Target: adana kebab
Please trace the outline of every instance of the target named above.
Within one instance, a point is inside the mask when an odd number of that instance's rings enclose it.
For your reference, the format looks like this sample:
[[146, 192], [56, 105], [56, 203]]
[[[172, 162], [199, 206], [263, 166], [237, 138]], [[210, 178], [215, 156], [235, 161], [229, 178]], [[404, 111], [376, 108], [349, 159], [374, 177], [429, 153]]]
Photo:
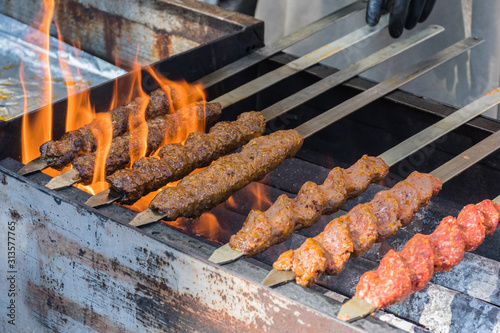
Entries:
[[450, 216], [444, 218], [431, 235], [416, 234], [406, 243], [401, 251], [397, 252], [391, 249], [382, 259], [379, 266], [376, 270], [365, 272], [361, 277], [356, 289], [355, 297], [343, 305], [336, 318], [346, 321], [352, 321], [363, 317], [378, 309], [384, 308], [402, 301], [410, 295], [423, 289], [429, 282], [435, 272], [447, 271], [460, 263], [466, 251], [473, 251], [482, 243], [486, 235], [490, 235], [495, 232], [500, 216], [500, 195], [495, 201], [485, 200], [476, 205], [472, 204], [465, 206], [461, 211], [456, 219]]
[[283, 242], [292, 236], [293, 231], [308, 227], [317, 222], [322, 215], [332, 214], [342, 207], [346, 200], [357, 196], [366, 190], [370, 183], [378, 182], [385, 177], [392, 165], [409, 156], [420, 148], [434, 141], [489, 109], [500, 102], [500, 91], [496, 90], [448, 116], [435, 124], [418, 133], [376, 158], [364, 156], [347, 170], [337, 167], [330, 172], [323, 184], [319, 186], [312, 182], [307, 182], [303, 185], [295, 198], [291, 199], [285, 194], [281, 195], [267, 211], [252, 210], [249, 214], [240, 231], [231, 237], [230, 242], [216, 250], [208, 260], [221, 264], [229, 263], [243, 256], [252, 256], [266, 250], [273, 245]]
[[[184, 145], [176, 144], [172, 146], [166, 145], [159, 154], [160, 159], [144, 158], [133, 165], [132, 169], [123, 169], [106, 178], [112, 188], [95, 195], [88, 200], [86, 204], [93, 207], [111, 203], [115, 201], [130, 204], [149, 192], [159, 189], [169, 182], [178, 180], [190, 173], [196, 168], [208, 165], [211, 161], [240, 147], [252, 138], [248, 136], [244, 137], [236, 136], [235, 128], [225, 124], [221, 129], [216, 126], [207, 134], [198, 133], [187, 139]], [[371, 68], [442, 31], [441, 27], [431, 26], [405, 39], [399, 40], [362, 60], [339, 71], [261, 111], [267, 121], [271, 120], [333, 87]], [[244, 131], [251, 124], [247, 122], [248, 126], [241, 123], [233, 124]], [[254, 115], [254, 119], [258, 122], [262, 121]], [[220, 140], [223, 135], [225, 140]], [[192, 153], [187, 153], [188, 149]]]
[[345, 215], [334, 219], [325, 227], [323, 232], [313, 238], [309, 238], [297, 249], [284, 252], [273, 265], [273, 269], [263, 281], [264, 285], [273, 286], [285, 283], [294, 279], [303, 286], [312, 286], [322, 274], [335, 275], [340, 273], [344, 268], [351, 254], [357, 257], [368, 251], [375, 242], [380, 242], [396, 234], [399, 229], [409, 224], [420, 207], [424, 206], [439, 192], [442, 184], [490, 154], [500, 147], [500, 130], [438, 168], [429, 174], [414, 172], [405, 180], [398, 183], [391, 189], [379, 192], [369, 203], [359, 204], [352, 209]]
[[[219, 103], [210, 103], [198, 102], [179, 109], [174, 113], [160, 116], [150, 119], [146, 122], [148, 127], [147, 136], [147, 146], [146, 155], [149, 155], [158, 149], [169, 135], [176, 135], [179, 129], [194, 121], [198, 123], [213, 122], [220, 117], [222, 110]], [[97, 151], [92, 153], [82, 154], [76, 157], [71, 163], [74, 168], [50, 180], [45, 186], [52, 189], [58, 189], [79, 182], [86, 184], [92, 183], [96, 158], [99, 153]], [[131, 133], [129, 132], [119, 137], [113, 138], [106, 160], [105, 170], [108, 175], [121, 168], [125, 167], [130, 161], [130, 151]]]
[[[287, 36], [282, 37], [274, 43], [266, 46], [242, 58], [237, 61], [210, 74], [198, 81], [206, 88], [273, 55], [315, 33], [331, 25], [360, 11], [364, 10], [365, 6], [362, 1], [358, 1], [324, 17], [302, 28]], [[18, 173], [22, 175], [41, 170], [51, 166], [57, 169], [61, 169], [72, 161], [75, 156], [81, 151], [93, 151], [95, 147], [95, 140], [90, 129], [94, 126], [89, 124], [85, 127], [67, 133], [59, 140], [44, 144], [41, 148], [41, 156], [25, 165]], [[120, 136], [127, 130], [128, 120], [127, 112], [136, 110], [141, 102], [137, 99], [125, 106], [118, 107], [110, 111], [114, 125], [113, 136]], [[163, 110], [156, 107], [163, 107], [156, 102], [167, 103], [168, 98], [158, 102], [158, 97], [166, 97], [159, 88], [150, 95], [150, 104], [155, 110], [146, 110], [146, 120], [169, 111], [170, 105], [165, 105]], [[171, 98], [175, 100], [176, 95], [173, 94]]]
[[[427, 59], [399, 73], [301, 125], [294, 130], [281, 131], [276, 135], [271, 135], [252, 139], [240, 152], [221, 158], [202, 171], [184, 178], [177, 186], [168, 188], [158, 193], [151, 203], [149, 209], [138, 214], [129, 224], [138, 226], [156, 221], [163, 218], [174, 221], [178, 216], [191, 217], [197, 217], [206, 210], [214, 207], [251, 182], [262, 178], [265, 174], [273, 169], [292, 153], [296, 153], [302, 144], [302, 140], [349, 114], [406, 83], [481, 42], [475, 38], [469, 38], [455, 44]], [[290, 144], [294, 146], [283, 147], [283, 144]], [[259, 153], [260, 148], [263, 152]]]
[[[223, 109], [224, 108], [250, 96], [274, 84], [329, 57], [360, 41], [365, 39], [386, 28], [388, 23], [388, 16], [382, 18], [376, 29], [365, 26], [343, 37], [324, 46], [288, 63], [277, 69], [263, 75], [211, 101], [214, 103], [220, 103]], [[82, 179], [83, 174], [81, 176], [75, 168], [53, 179], [48, 187], [52, 189], [56, 189], [69, 186]]]
[[[56, 169], [61, 169], [68, 165], [80, 152], [93, 152], [96, 148], [96, 139], [91, 131], [99, 127], [99, 123], [97, 119], [78, 129], [66, 133], [58, 140], [48, 141], [40, 146], [41, 156], [26, 164], [18, 173], [22, 175], [42, 170], [50, 166]], [[145, 111], [145, 118], [150, 119], [158, 116], [167, 114], [172, 107], [173, 110], [178, 98], [177, 92], [166, 86], [162, 89], [157, 89], [150, 94], [149, 102]], [[129, 118], [133, 117], [141, 112], [143, 100], [138, 97], [124, 106], [120, 106], [108, 112], [111, 116], [113, 137], [121, 136], [128, 130]]]

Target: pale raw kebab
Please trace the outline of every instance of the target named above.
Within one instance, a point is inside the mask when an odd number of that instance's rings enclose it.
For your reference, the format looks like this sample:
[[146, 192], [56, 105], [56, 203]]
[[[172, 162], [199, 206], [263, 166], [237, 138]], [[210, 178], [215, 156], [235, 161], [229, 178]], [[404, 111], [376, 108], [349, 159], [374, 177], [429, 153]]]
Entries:
[[[58, 140], [52, 140], [45, 143], [40, 146], [41, 156], [25, 165], [18, 173], [22, 175], [41, 170], [50, 166], [59, 170], [66, 166], [78, 155], [83, 152], [91, 152], [96, 150], [96, 140], [92, 131], [98, 130], [100, 124], [97, 119], [78, 129], [66, 133]], [[161, 115], [165, 115], [175, 109], [179, 98], [175, 90], [166, 86], [152, 92], [149, 97], [149, 102], [144, 113], [145, 119], [151, 119]], [[128, 129], [130, 119], [139, 115], [144, 108], [145, 101], [138, 97], [124, 106], [120, 106], [112, 109], [109, 113], [111, 117], [113, 138], [123, 135]]]
[[433, 233], [429, 235], [417, 234], [408, 241], [400, 252], [391, 250], [384, 256], [376, 270], [365, 272], [361, 277], [356, 289], [355, 297], [343, 305], [338, 315], [339, 320], [352, 321], [363, 317], [374, 311], [397, 303], [403, 300], [413, 293], [420, 291], [429, 283], [432, 276], [435, 272], [447, 271], [460, 263], [466, 251], [473, 251], [482, 243], [486, 235], [490, 235], [495, 232], [500, 216], [500, 196], [495, 201], [485, 200], [476, 205], [472, 204], [465, 206], [456, 218], [449, 216], [443, 219]]
[[181, 216], [188, 217], [197, 217], [205, 211], [214, 207], [228, 198], [234, 193], [248, 184], [252, 181], [260, 180], [265, 174], [279, 165], [284, 159], [292, 156], [299, 150], [303, 140], [318, 131], [417, 77], [422, 75], [446, 61], [478, 44], [476, 39], [465, 39], [436, 54], [428, 59], [416, 64], [333, 108], [292, 130], [284, 131], [279, 131], [270, 135], [253, 139], [238, 153], [220, 158], [205, 169], [194, 174], [186, 177], [175, 187], [169, 187], [159, 193], [153, 200], [148, 209], [138, 214], [129, 224], [138, 226], [154, 222], [163, 219], [173, 220]]
[[[330, 171], [324, 183], [320, 185], [308, 181], [304, 184], [295, 198], [289, 198], [286, 194], [281, 195], [267, 211], [252, 210], [238, 233], [232, 236], [229, 243], [216, 250], [208, 260], [221, 264], [229, 263], [243, 256], [252, 256], [264, 251], [273, 245], [283, 242], [289, 238], [294, 231], [310, 226], [317, 222], [322, 215], [332, 214], [342, 207], [346, 200], [357, 196], [365, 191], [369, 184], [377, 182], [384, 178], [387, 174], [390, 166], [407, 157], [420, 148], [439, 138], [500, 102], [500, 92], [497, 91], [480, 99], [459, 110], [426, 129], [416, 134], [378, 157], [364, 156], [348, 169], [344, 169], [337, 167]], [[379, 241], [387, 236], [380, 236]]]
[[490, 136], [429, 174], [414, 172], [405, 180], [398, 183], [391, 189], [377, 193], [370, 202], [357, 205], [346, 214], [331, 221], [320, 234], [313, 238], [309, 238], [297, 249], [284, 252], [273, 265], [273, 269], [264, 280], [263, 284], [270, 286], [281, 284], [294, 279], [303, 286], [311, 286], [319, 279], [322, 274], [335, 275], [342, 271], [351, 255], [357, 257], [368, 251], [375, 242], [380, 242], [394, 235], [400, 228], [409, 224], [420, 207], [427, 205], [432, 197], [440, 191], [442, 183], [452, 178], [467, 168], [493, 152], [500, 147], [500, 131]]
[[[174, 113], [156, 117], [147, 121], [147, 144], [146, 155], [153, 153], [160, 147], [169, 136], [176, 136], [179, 130], [186, 126], [194, 121], [199, 124], [204, 122], [209, 123], [213, 122], [220, 117], [222, 110], [219, 103], [210, 103], [198, 102], [185, 107], [181, 108]], [[74, 168], [54, 178], [46, 184], [46, 188], [57, 189], [79, 182], [84, 184], [88, 184], [92, 182], [96, 160], [99, 152], [78, 155], [71, 163]], [[125, 167], [130, 161], [130, 155], [131, 133], [128, 132], [123, 135], [112, 140], [110, 148], [106, 158], [105, 171], [107, 176], [111, 174], [115, 171]]]
[[[85, 204], [94, 207], [117, 201], [128, 205], [150, 192], [159, 189], [168, 183], [182, 178], [198, 167], [206, 166], [212, 161], [239, 148], [258, 133], [262, 134], [260, 127], [263, 122], [254, 111], [233, 123], [216, 124], [207, 134], [197, 133], [191, 134], [184, 144], [166, 145], [159, 154], [160, 159], [142, 159], [134, 164], [132, 168], [120, 170], [106, 179], [112, 187], [92, 197]], [[265, 109], [261, 112], [266, 121], [271, 120], [333, 87], [421, 42], [442, 31], [441, 27], [431, 26], [408, 37], [397, 41], [387, 47], [332, 75]], [[248, 128], [260, 128], [252, 133], [248, 132]]]

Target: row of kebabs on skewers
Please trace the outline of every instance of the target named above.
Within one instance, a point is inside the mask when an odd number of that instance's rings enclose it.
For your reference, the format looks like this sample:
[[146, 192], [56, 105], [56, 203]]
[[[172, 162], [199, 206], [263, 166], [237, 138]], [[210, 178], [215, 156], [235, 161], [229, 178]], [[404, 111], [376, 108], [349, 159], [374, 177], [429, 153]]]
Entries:
[[[95, 148], [95, 139], [91, 130], [97, 125], [93, 122], [81, 129], [67, 133], [59, 140], [46, 143], [41, 148], [42, 157], [30, 163], [19, 173], [26, 173], [49, 166], [59, 169], [72, 162], [74, 169], [52, 180], [47, 186], [55, 190], [79, 182], [87, 185], [92, 179], [96, 157]], [[178, 95], [174, 89], [165, 87], [152, 92], [145, 114], [149, 129], [147, 140], [147, 154], [157, 151], [167, 138], [170, 129], [180, 129], [187, 114], [201, 122], [205, 112], [205, 123], [211, 123], [220, 116], [221, 106], [218, 101], [227, 106], [242, 98], [240, 87], [218, 98], [212, 103], [194, 105], [189, 107], [193, 111], [180, 110], [170, 115], [167, 110], [176, 109]], [[189, 148], [179, 149], [180, 145], [174, 148], [170, 145], [157, 154], [165, 161], [167, 154], [169, 159], [184, 160], [182, 167], [176, 166], [176, 170], [184, 169], [186, 163], [199, 167], [241, 146], [251, 138], [262, 134], [262, 120], [255, 113], [232, 126], [246, 134], [220, 140], [220, 130], [215, 129], [206, 135], [192, 134], [185, 143]], [[262, 111], [267, 121], [291, 109], [299, 104], [308, 100], [334, 86], [372, 67], [442, 31], [441, 27], [431, 26], [405, 39], [398, 41], [374, 54]], [[158, 161], [151, 160], [146, 162], [142, 161], [133, 167], [136, 172], [122, 171], [108, 179], [113, 190], [102, 193], [92, 206], [113, 201], [121, 201], [129, 204], [151, 191], [166, 185], [167, 181], [159, 182], [150, 179], [157, 178], [165, 169], [165, 162], [160, 166]], [[117, 108], [111, 111], [114, 138], [106, 162], [106, 175], [110, 175], [114, 172], [123, 168], [129, 163], [129, 134], [125, 133], [129, 119], [134, 117], [140, 110], [144, 101], [139, 98], [125, 106]], [[420, 73], [416, 73], [405, 80], [400, 79], [397, 84], [389, 84], [375, 96], [381, 96], [429, 70], [457, 54], [480, 43], [480, 41], [465, 40], [461, 45], [455, 45], [444, 58], [437, 57]], [[185, 157], [184, 151], [195, 151], [202, 145], [211, 143], [211, 156], [197, 154], [188, 161]], [[312, 64], [319, 61], [326, 51], [317, 51], [296, 60], [302, 67], [306, 61]], [[264, 88], [268, 83], [261, 77], [251, 82], [256, 88], [248, 94], [254, 93]], [[354, 35], [356, 41], [365, 38], [374, 32], [362, 30]], [[276, 70], [273, 79], [282, 79], [292, 74]], [[362, 106], [358, 105], [342, 115], [329, 121], [331, 123]], [[186, 174], [182, 172], [169, 178], [168, 181], [180, 179]], [[151, 177], [137, 181], [141, 175], [149, 172]], [[367, 104], [376, 97], [363, 98]], [[339, 44], [349, 45], [353, 41], [347, 40]], [[340, 51], [331, 46], [330, 53]], [[228, 123], [223, 126], [222, 131], [227, 131]], [[112, 191], [111, 200], [106, 196]], [[186, 168], [190, 172], [195, 168]], [[251, 127], [250, 133], [246, 127]]]
[[[131, 223], [137, 225], [150, 222], [152, 212], [154, 221], [162, 217], [172, 220], [179, 216], [194, 217], [213, 207], [250, 182], [261, 178], [285, 159], [294, 155], [300, 148], [304, 138], [318, 130], [306, 130], [307, 126], [300, 127], [296, 130], [279, 131], [267, 136], [257, 137], [264, 132], [265, 120], [262, 114], [255, 112], [243, 113], [236, 122], [216, 124], [208, 134], [193, 132], [183, 144], [165, 145], [160, 151], [158, 156], [140, 160], [131, 169], [118, 171], [117, 176], [108, 170], [108, 178], [114, 189], [120, 191], [122, 202], [132, 202], [144, 194], [167, 182], [178, 179], [192, 170], [234, 150], [250, 140], [239, 153], [221, 157], [204, 170], [184, 178], [177, 186], [168, 188], [159, 194], [151, 204], [151, 209], [146, 215], [146, 221], [142, 221], [140, 216]], [[405, 223], [409, 223], [416, 210], [440, 190], [440, 181], [433, 176], [416, 173], [407, 180], [394, 188], [377, 196], [375, 201], [356, 208], [347, 217], [332, 221], [322, 234], [294, 252], [285, 253], [276, 264], [276, 268], [292, 269], [298, 282], [309, 285], [323, 272], [333, 274], [340, 271], [351, 253], [358, 256], [368, 249], [376, 240], [380, 241], [392, 235]], [[340, 208], [346, 199], [358, 195], [365, 190], [370, 183], [381, 179], [388, 173], [388, 164], [396, 164], [396, 159], [365, 156], [352, 167], [346, 170], [335, 168], [322, 186], [307, 182], [294, 200], [283, 196], [266, 212], [252, 211], [242, 230], [231, 239], [231, 250], [239, 255], [252, 255], [288, 238], [294, 230], [312, 225], [322, 214], [330, 213]], [[403, 72], [399, 81], [393, 77], [360, 95], [352, 101], [330, 110], [330, 115], [340, 111], [340, 116], [330, 118], [330, 123], [343, 116], [398, 87], [394, 81], [400, 85], [406, 82], [408, 74], [421, 75], [443, 61], [442, 56], [462, 52], [475, 45], [465, 43], [452, 49], [446, 49], [423, 69], [417, 65]], [[84, 128], [76, 133], [66, 135], [59, 146], [64, 147], [75, 141], [74, 149], [68, 148], [69, 153], [87, 159], [93, 154], [81, 154], [81, 150], [93, 151], [92, 138], [88, 139], [89, 145], [82, 144], [82, 137], [89, 131]], [[158, 128], [168, 126], [167, 122], [182, 125], [182, 116], [177, 113], [153, 117], [147, 124], [153, 128], [156, 121], [163, 122]], [[220, 104], [208, 104], [189, 106], [204, 111], [196, 113], [210, 120], [220, 115]], [[152, 130], [151, 147], [159, 142], [150, 152], [159, 149], [166, 133]], [[158, 105], [164, 106], [173, 101], [174, 94], [156, 91]], [[93, 168], [82, 162], [82, 168], [77, 168], [81, 180], [86, 181], [85, 170]], [[111, 154], [110, 165], [122, 168], [125, 163]], [[488, 108], [480, 103], [471, 107], [475, 116]], [[52, 146], [58, 145], [48, 143], [41, 148], [48, 161]], [[128, 139], [117, 139], [116, 151], [122, 150]], [[113, 133], [120, 132], [122, 121], [113, 121]], [[455, 127], [471, 118], [471, 112], [468, 108], [468, 118], [463, 117], [456, 121]], [[491, 106], [497, 103], [498, 97], [491, 97], [486, 104]], [[133, 112], [134, 106], [141, 102], [136, 100], [126, 107]], [[407, 148], [406, 155], [411, 154], [411, 149]], [[444, 135], [447, 131], [441, 131], [438, 135]], [[436, 133], [431, 140], [439, 137]]]

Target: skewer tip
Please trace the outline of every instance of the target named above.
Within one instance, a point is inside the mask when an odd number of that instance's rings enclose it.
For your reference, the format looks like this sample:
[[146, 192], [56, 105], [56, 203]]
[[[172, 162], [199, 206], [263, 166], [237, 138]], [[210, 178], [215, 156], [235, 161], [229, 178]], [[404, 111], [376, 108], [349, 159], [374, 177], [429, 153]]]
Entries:
[[75, 169], [71, 169], [66, 172], [52, 179], [45, 185], [47, 188], [55, 190], [70, 186], [80, 181], [81, 179], [77, 170]]
[[244, 255], [242, 252], [232, 249], [230, 245], [228, 243], [219, 248], [213, 252], [209, 259], [211, 262], [222, 265], [230, 263], [237, 260], [238, 259]]
[[356, 297], [354, 297], [344, 304], [342, 306], [337, 316], [338, 319], [349, 322], [359, 319], [363, 318], [376, 310], [376, 307], [367, 301]]
[[34, 172], [41, 171], [51, 165], [47, 160], [42, 158], [43, 157], [39, 157], [29, 162], [21, 168], [18, 172], [19, 175], [26, 175]]
[[160, 213], [156, 212], [149, 208], [136, 215], [128, 224], [136, 227], [152, 223], [162, 219], [162, 218], [167, 216]]
[[98, 207], [104, 205], [110, 204], [120, 199], [121, 198], [121, 194], [114, 190], [110, 188], [107, 189], [89, 198], [85, 203], [87, 205], [91, 207]]
[[277, 270], [273, 268], [264, 279], [262, 282], [263, 285], [271, 287], [274, 287], [285, 284], [294, 280], [295, 280], [296, 274], [292, 271], [283, 271]]

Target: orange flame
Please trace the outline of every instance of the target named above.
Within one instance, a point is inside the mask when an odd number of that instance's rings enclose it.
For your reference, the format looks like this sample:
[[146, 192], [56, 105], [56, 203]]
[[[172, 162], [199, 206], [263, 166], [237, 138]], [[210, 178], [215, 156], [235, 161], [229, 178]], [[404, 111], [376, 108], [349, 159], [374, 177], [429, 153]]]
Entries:
[[[77, 95], [77, 83], [69, 65], [67, 63], [63, 57], [59, 56], [58, 60], [62, 71], [66, 86], [67, 92], [67, 102], [66, 125], [66, 132], [71, 131], [79, 128], [91, 122], [95, 117], [95, 112], [90, 102], [90, 90], [85, 90]], [[58, 48], [61, 53], [65, 53], [65, 43], [62, 42], [62, 37], [58, 26], [56, 23], [56, 28], [57, 30], [59, 43], [58, 44]], [[82, 77], [78, 67], [76, 68], [77, 73], [77, 77]], [[79, 43], [77, 42], [76, 48], [79, 49]], [[74, 57], [78, 57], [77, 53]]]
[[[112, 128], [109, 114], [96, 114], [93, 106], [90, 102], [90, 90], [77, 93], [77, 87], [80, 82], [74, 74], [80, 77], [79, 71], [73, 73], [64, 57], [59, 57], [59, 62], [66, 84], [68, 97], [67, 102], [66, 131], [70, 131], [81, 127], [96, 119], [99, 125], [93, 131], [97, 144], [95, 172], [91, 186], [75, 185], [80, 188], [94, 194], [108, 187], [104, 180], [106, 172], [105, 166], [112, 139]], [[43, 41], [30, 41], [48, 51], [44, 54], [44, 60], [47, 65], [47, 72], [42, 84], [42, 89], [47, 100], [46, 106], [34, 115], [27, 115], [28, 106], [26, 96], [24, 108], [22, 141], [23, 149], [23, 164], [39, 156], [39, 146], [43, 143], [52, 139], [52, 76], [50, 70], [49, 55], [50, 25], [54, 11], [54, 0], [44, 0], [44, 4], [37, 17], [36, 22], [41, 22], [39, 29], [46, 34]], [[148, 128], [145, 119], [145, 113], [150, 97], [142, 88], [141, 66], [137, 58], [137, 51], [133, 73], [127, 77], [120, 80], [120, 88], [116, 79], [109, 110], [132, 101], [139, 106], [129, 119], [129, 130], [130, 140], [129, 144], [130, 164], [146, 155]], [[193, 85], [184, 81], [177, 82], [167, 79], [150, 66], [145, 68], [164, 90], [170, 100], [171, 112], [178, 111], [195, 102], [205, 102], [206, 98], [201, 85]], [[195, 108], [187, 108], [182, 112], [178, 112], [180, 121], [176, 123], [175, 130], [171, 130], [166, 134], [163, 144], [183, 142], [192, 131], [205, 131], [205, 121], [195, 121], [199, 118], [191, 113], [195, 112]], [[153, 193], [130, 208], [139, 207], [145, 209], [144, 205], [149, 203], [156, 193]], [[60, 53], [66, 53], [59, 28], [56, 23], [58, 35]], [[44, 171], [52, 176], [60, 175], [60, 172], [49, 168]], [[22, 64], [20, 70], [21, 83], [25, 89], [23, 79]], [[28, 39], [34, 39], [34, 36], [27, 36]], [[77, 41], [75, 47], [80, 48]]]
[[190, 133], [197, 131], [205, 131], [205, 121], [194, 121], [197, 117], [193, 108], [184, 108], [191, 104], [199, 102], [206, 103], [206, 97], [201, 84], [191, 84], [185, 81], [180, 81], [176, 82], [163, 77], [154, 67], [148, 66], [144, 68], [160, 86], [165, 92], [169, 100], [170, 112], [184, 109], [180, 116], [184, 121], [183, 126], [177, 126], [175, 133], [166, 133], [164, 142], [162, 144], [183, 142]]
[[[44, 0], [43, 5], [37, 15], [36, 22], [40, 21], [39, 30], [45, 33], [44, 38], [40, 39], [33, 34], [29, 34], [25, 37], [32, 43], [46, 50], [41, 57], [47, 68], [44, 79], [40, 83], [42, 92], [44, 91], [46, 105], [39, 110], [36, 114], [27, 114], [27, 102], [25, 97], [24, 113], [22, 124], [22, 162], [26, 163], [37, 157], [41, 154], [38, 149], [41, 144], [52, 139], [52, 77], [50, 69], [50, 59], [49, 55], [50, 41], [50, 25], [54, 11], [54, 0]], [[26, 92], [24, 82], [24, 73], [22, 63], [20, 69], [20, 77], [24, 92], [26, 97]]]
[[235, 208], [241, 205], [243, 201], [245, 205], [251, 209], [260, 210], [267, 210], [273, 203], [268, 196], [263, 185], [258, 183], [252, 182], [243, 189], [232, 196], [225, 202], [227, 206]]
[[111, 144], [113, 131], [111, 117], [109, 113], [97, 113], [96, 118], [98, 126], [92, 129], [92, 133], [96, 139], [96, 159], [93, 178], [91, 186], [95, 193], [100, 192], [108, 188], [108, 184], [105, 182], [106, 172], [106, 160]]
[[139, 47], [138, 47], [133, 69], [135, 74], [133, 76], [134, 80], [131, 87], [136, 90], [138, 94], [138, 98], [133, 101], [138, 103], [139, 109], [129, 117], [129, 133], [130, 137], [129, 142], [130, 166], [132, 166], [134, 162], [145, 156], [147, 151], [147, 146], [148, 128], [145, 117], [145, 112], [150, 98], [148, 94], [143, 90], [141, 85], [142, 77], [141, 67], [137, 59], [137, 55], [139, 51]]
[[195, 226], [194, 231], [197, 234], [203, 236], [208, 239], [212, 241], [217, 241], [220, 233], [220, 225], [216, 217], [211, 213], [204, 213], [199, 219]]

